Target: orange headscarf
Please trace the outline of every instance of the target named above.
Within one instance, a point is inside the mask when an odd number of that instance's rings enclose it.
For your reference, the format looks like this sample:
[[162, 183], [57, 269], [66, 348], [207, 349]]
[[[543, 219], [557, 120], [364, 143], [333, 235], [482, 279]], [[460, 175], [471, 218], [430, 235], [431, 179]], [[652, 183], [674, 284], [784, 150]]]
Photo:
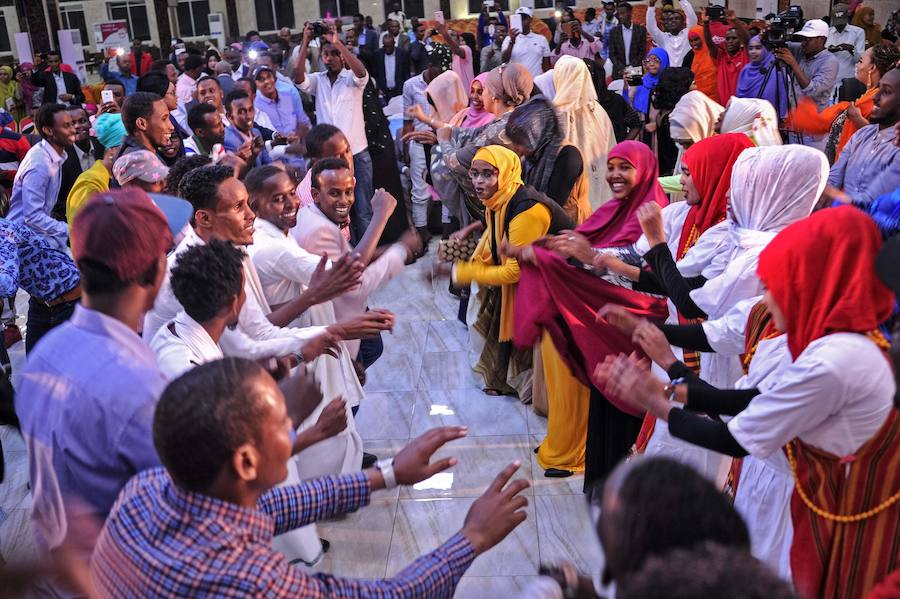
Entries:
[[701, 48], [692, 50], [694, 54], [691, 69], [695, 77], [695, 82], [698, 90], [715, 100], [717, 99], [717, 74], [716, 67], [706, 45], [702, 26], [694, 26], [689, 33], [689, 39], [696, 37], [701, 41]]

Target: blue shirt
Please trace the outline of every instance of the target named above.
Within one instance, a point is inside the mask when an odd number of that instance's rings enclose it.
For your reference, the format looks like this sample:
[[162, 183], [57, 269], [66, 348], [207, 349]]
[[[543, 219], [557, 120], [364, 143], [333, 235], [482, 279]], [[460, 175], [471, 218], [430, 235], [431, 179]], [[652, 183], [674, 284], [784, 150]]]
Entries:
[[126, 97], [136, 92], [138, 77], [133, 74], [127, 77], [119, 73], [109, 71], [109, 65], [105, 62], [100, 66], [99, 73], [104, 82], [109, 83], [121, 83], [124, 87]]
[[277, 101], [267, 98], [261, 93], [257, 93], [254, 105], [256, 110], [265, 113], [270, 119], [276, 131], [285, 135], [294, 133], [300, 125], [310, 126], [310, 121], [303, 109], [302, 101], [299, 93], [293, 85], [282, 82], [276, 80]]
[[[248, 137], [233, 125], [226, 127], [223, 146], [228, 152], [236, 152], [246, 141]], [[262, 149], [257, 156], [254, 166], [260, 166], [271, 163], [271, 159], [264, 144]], [[254, 127], [252, 129], [253, 137], [262, 137], [262, 134], [258, 128]]]
[[[17, 412], [28, 449], [33, 498], [32, 522], [38, 546], [44, 550], [59, 546], [69, 523], [85, 515], [103, 522], [127, 481], [139, 471], [160, 465], [152, 440], [152, 418], [157, 401], [165, 385], [154, 354], [136, 332], [114, 318], [79, 305], [70, 319], [49, 332], [29, 355], [18, 388]], [[80, 539], [91, 545], [95, 539]]]
[[300, 484], [273, 488], [261, 496], [253, 509], [177, 487], [164, 469], [158, 468], [143, 472], [128, 483], [105, 525], [91, 562], [92, 575], [102, 596], [139, 597], [201, 596], [222, 598], [269, 597], [295, 597], [307, 599], [347, 599], [359, 597], [405, 599], [438, 599], [451, 597], [459, 580], [476, 556], [471, 543], [459, 532], [440, 547], [416, 560], [393, 577], [381, 580], [357, 580], [324, 573], [311, 573], [289, 565], [284, 555], [272, 548], [272, 537], [313, 522], [356, 510], [370, 502], [371, 489], [366, 475], [362, 472], [309, 480]]
[[829, 184], [845, 192], [855, 204], [865, 207], [876, 198], [900, 187], [900, 148], [894, 145], [895, 129], [889, 126], [880, 131], [878, 124], [872, 124], [858, 130], [848, 141], [835, 164], [831, 167], [828, 179]]
[[14, 222], [26, 225], [60, 250], [67, 247], [68, 229], [66, 223], [52, 218], [51, 212], [57, 201], [61, 182], [61, 167], [68, 155], [64, 152], [61, 156], [48, 141], [42, 140], [29, 150], [19, 167], [14, 179], [9, 212], [7, 218]]
[[26, 226], [14, 223], [4, 218], [0, 218], [0, 297], [13, 297], [20, 287], [36, 300], [49, 302], [74, 289], [80, 283], [80, 274], [74, 262], [66, 252], [53, 246]]

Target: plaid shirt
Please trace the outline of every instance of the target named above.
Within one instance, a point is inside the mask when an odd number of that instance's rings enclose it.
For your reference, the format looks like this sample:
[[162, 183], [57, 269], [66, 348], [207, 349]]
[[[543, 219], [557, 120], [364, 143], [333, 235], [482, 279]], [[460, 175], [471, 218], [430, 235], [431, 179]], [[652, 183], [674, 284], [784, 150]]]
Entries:
[[154, 468], [141, 473], [129, 480], [107, 520], [91, 561], [92, 575], [101, 594], [120, 597], [201, 596], [232, 597], [302, 597], [306, 599], [363, 597], [392, 598], [451, 598], [458, 582], [475, 557], [474, 547], [459, 532], [433, 552], [419, 558], [392, 579], [369, 581], [340, 578], [325, 574], [312, 575], [289, 565], [283, 555], [271, 549], [273, 535], [366, 506], [372, 493], [365, 473], [357, 473], [311, 480], [299, 485], [274, 488], [261, 497], [255, 510], [178, 488], [163, 468]]

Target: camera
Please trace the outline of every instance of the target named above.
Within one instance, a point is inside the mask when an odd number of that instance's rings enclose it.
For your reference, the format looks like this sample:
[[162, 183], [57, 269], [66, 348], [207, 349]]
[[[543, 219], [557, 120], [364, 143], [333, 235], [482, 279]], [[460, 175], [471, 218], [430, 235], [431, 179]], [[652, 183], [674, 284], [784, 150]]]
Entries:
[[326, 35], [327, 31], [326, 25], [321, 21], [316, 21], [311, 24], [311, 31], [313, 36], [317, 38]]
[[718, 20], [722, 19], [724, 12], [724, 7], [717, 5], [709, 5], [706, 10], [706, 14], [710, 20]]
[[633, 87], [640, 86], [642, 83], [643, 68], [639, 66], [634, 67], [630, 66], [626, 66], [623, 71], [623, 78], [627, 81], [628, 85]]
[[803, 20], [803, 13], [801, 8], [796, 5], [791, 5], [787, 10], [777, 14], [770, 20], [769, 27], [762, 33], [761, 40], [762, 44], [770, 51], [780, 48], [786, 48], [788, 40], [800, 26]]

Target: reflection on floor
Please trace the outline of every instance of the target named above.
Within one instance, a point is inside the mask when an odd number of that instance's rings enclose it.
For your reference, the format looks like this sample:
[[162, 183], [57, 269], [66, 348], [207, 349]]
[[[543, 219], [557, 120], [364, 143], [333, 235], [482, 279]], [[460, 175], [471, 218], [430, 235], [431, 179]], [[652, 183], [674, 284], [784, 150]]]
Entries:
[[546, 433], [546, 419], [537, 416], [515, 398], [484, 395], [469, 368], [466, 327], [456, 319], [458, 300], [447, 292], [447, 277], [432, 281], [431, 252], [371, 298], [370, 306], [394, 310], [398, 323], [393, 335], [384, 335], [385, 355], [368, 371], [367, 394], [358, 414], [357, 425], [366, 443], [366, 451], [385, 457], [397, 451], [410, 439], [437, 425], [462, 424], [469, 427], [468, 437], [448, 445], [438, 454], [458, 457], [458, 466], [413, 487], [378, 493], [370, 506], [344, 519], [320, 525], [319, 533], [333, 543], [330, 551], [315, 570], [356, 577], [380, 577], [394, 575], [412, 560], [438, 546], [461, 527], [468, 507], [502, 468], [515, 459], [523, 462], [517, 477], [530, 479], [528, 518], [507, 540], [475, 561], [460, 585], [455, 597], [469, 599], [511, 597], [537, 573], [540, 564], [566, 559], [575, 563], [582, 572], [599, 573], [602, 558], [588, 520], [580, 475], [566, 479], [545, 479], [532, 451]]

